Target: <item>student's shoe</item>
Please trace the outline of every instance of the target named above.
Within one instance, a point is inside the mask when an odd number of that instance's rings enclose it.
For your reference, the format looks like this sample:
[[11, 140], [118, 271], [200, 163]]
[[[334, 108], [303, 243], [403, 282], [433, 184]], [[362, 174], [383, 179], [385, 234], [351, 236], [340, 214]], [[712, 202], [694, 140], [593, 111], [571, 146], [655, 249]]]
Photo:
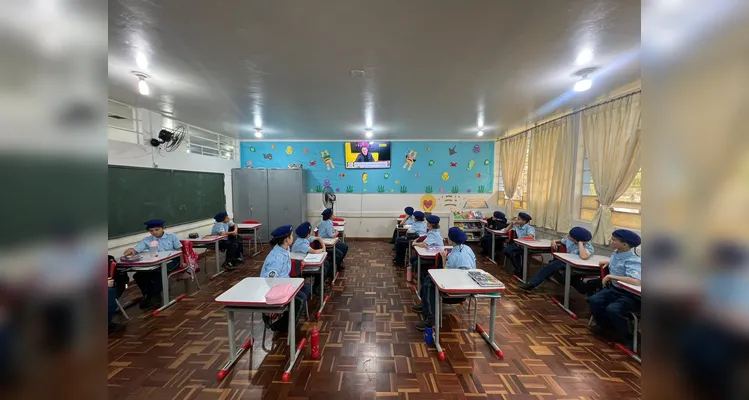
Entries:
[[523, 290], [528, 291], [532, 291], [535, 287], [534, 285], [527, 283], [521, 283], [518, 287]]
[[240, 264], [244, 262], [245, 261], [243, 257], [244, 256], [242, 256], [238, 257], [235, 261], [236, 261], [236, 263]]
[[112, 323], [108, 326], [108, 334], [112, 334], [118, 332], [119, 332], [125, 329], [125, 325], [124, 324]]
[[423, 303], [418, 304], [411, 307], [411, 311], [418, 313], [419, 313], [423, 312], [424, 308], [423, 307]]
[[424, 331], [426, 327], [431, 327], [434, 325], [434, 321], [432, 317], [427, 317], [422, 321], [418, 323], [415, 325], [416, 329], [420, 331]]
[[227, 261], [226, 261], [222, 264], [222, 268], [224, 268], [228, 270], [234, 270], [235, 268], [235, 267], [231, 262]]

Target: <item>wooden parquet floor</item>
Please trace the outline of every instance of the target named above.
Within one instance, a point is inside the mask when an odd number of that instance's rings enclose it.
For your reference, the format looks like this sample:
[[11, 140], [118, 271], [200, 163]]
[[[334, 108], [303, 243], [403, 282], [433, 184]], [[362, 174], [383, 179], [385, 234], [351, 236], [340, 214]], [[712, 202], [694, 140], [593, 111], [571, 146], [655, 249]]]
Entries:
[[[268, 249], [254, 258], [249, 258], [243, 266], [210, 282], [201, 270], [202, 291], [191, 294], [156, 317], [132, 307], [126, 330], [109, 337], [109, 398], [114, 399], [381, 399], [605, 399], [640, 399], [641, 367], [611, 346], [591, 335], [586, 328], [588, 312], [584, 299], [575, 293], [570, 307], [582, 317], [576, 322], [550, 301], [550, 294], [561, 294], [562, 288], [549, 282], [532, 294], [520, 291], [507, 272], [480, 256], [479, 266], [503, 280], [508, 288], [498, 306], [496, 322], [496, 341], [504, 352], [504, 360], [498, 359], [478, 334], [471, 329], [472, 317], [464, 306], [447, 306], [441, 341], [447, 357], [440, 362], [433, 346], [425, 345], [423, 335], [413, 327], [421, 316], [410, 311], [416, 297], [405, 280], [405, 272], [391, 266], [391, 246], [383, 241], [350, 241], [346, 265], [319, 322], [302, 319], [297, 336], [307, 335], [315, 324], [319, 327], [322, 356], [317, 360], [311, 360], [308, 344], [286, 384], [280, 380], [289, 354], [286, 336], [269, 334], [261, 345], [262, 327], [257, 316], [254, 328], [255, 346], [239, 360], [229, 376], [219, 385], [215, 375], [228, 358], [227, 325], [224, 313], [212, 300], [244, 277], [257, 276]], [[237, 314], [237, 338], [244, 338], [250, 331], [250, 314]], [[479, 322], [486, 326], [489, 313], [488, 301], [479, 304]], [[183, 293], [183, 284], [172, 285], [173, 295]], [[131, 288], [124, 297], [136, 294], [138, 288]], [[208, 259], [208, 270], [213, 271], [213, 259]], [[309, 310], [316, 310], [314, 297]]]

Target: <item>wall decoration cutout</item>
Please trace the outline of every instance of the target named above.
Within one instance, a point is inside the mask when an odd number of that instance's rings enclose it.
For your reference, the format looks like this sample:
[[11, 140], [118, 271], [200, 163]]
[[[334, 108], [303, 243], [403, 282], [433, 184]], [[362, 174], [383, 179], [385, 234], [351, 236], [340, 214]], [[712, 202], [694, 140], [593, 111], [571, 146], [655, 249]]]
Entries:
[[254, 146], [252, 146], [248, 149], [252, 152], [256, 152], [256, 150]]
[[476, 176], [476, 178], [481, 178], [481, 173], [477, 173]]
[[430, 147], [426, 147], [425, 150], [426, 152], [427, 150], [427, 152], [431, 150]]
[[314, 166], [316, 165], [316, 161], [314, 160], [310, 161], [309, 164], [310, 166]]
[[345, 174], [344, 173], [340, 173], [339, 176], [340, 178], [344, 178], [345, 176]]
[[291, 155], [293, 154], [293, 150], [292, 146], [287, 146], [285, 151], [287, 155]]
[[445, 189], [444, 188], [440, 188], [440, 193], [444, 193]]
[[407, 186], [403, 185], [400, 188], [400, 193], [407, 193]]
[[271, 160], [273, 159], [272, 154], [268, 153], [263, 155], [264, 159]]
[[428, 194], [433, 192], [433, 189], [431, 185], [427, 185], [425, 188], [425, 193], [429, 193]]
[[467, 171], [471, 171], [473, 168], [475, 164], [475, 161], [474, 160], [470, 160], [468, 164]]
[[395, 183], [397, 185], [401, 184], [400, 183], [400, 180], [396, 180]]
[[484, 160], [484, 164], [485, 166], [489, 166], [490, 165], [490, 161], [491, 160], [488, 159]]
[[420, 202], [421, 207], [424, 212], [430, 212], [436, 207], [437, 203], [437, 199], [433, 196], [431, 194], [427, 194], [427, 195], [422, 196]]
[[450, 162], [450, 167], [457, 167], [458, 163], [456, 162]]
[[330, 187], [331, 185], [331, 184], [330, 180], [326, 179], [325, 179], [323, 183], [324, 187]]
[[449, 180], [449, 176], [448, 172], [443, 172], [443, 173], [441, 177], [443, 181], [445, 181]]
[[410, 172], [416, 160], [417, 152], [413, 150], [409, 150], [408, 154], [406, 156], [405, 162], [403, 166], [403, 168], [408, 170]]
[[365, 185], [366, 184], [368, 179], [368, 175], [365, 171], [363, 174], [362, 172], [362, 181]]
[[415, 178], [419, 178], [420, 176], [420, 174], [419, 173], [415, 173], [414, 176]]
[[433, 166], [435, 163], [435, 161], [433, 160], [429, 160], [428, 164], [429, 166]]
[[328, 150], [325, 150], [321, 152], [321, 154], [322, 158], [327, 168], [327, 170], [330, 170], [335, 168], [332, 158]]
[[449, 155], [452, 156], [456, 154], [457, 154], [456, 147], [458, 146], [454, 146], [451, 148], [449, 148]]
[[246, 165], [246, 166], [250, 167], [252, 166], [252, 162], [251, 160], [247, 160]]
[[388, 179], [390, 176], [390, 174], [389, 173], [385, 173], [384, 175], [384, 179]]
[[481, 145], [477, 144], [473, 147], [473, 152], [478, 154], [479, 152], [480, 154], [480, 146]]
[[308, 153], [308, 149], [306, 148], [304, 148], [303, 151], [303, 153], [307, 154]]

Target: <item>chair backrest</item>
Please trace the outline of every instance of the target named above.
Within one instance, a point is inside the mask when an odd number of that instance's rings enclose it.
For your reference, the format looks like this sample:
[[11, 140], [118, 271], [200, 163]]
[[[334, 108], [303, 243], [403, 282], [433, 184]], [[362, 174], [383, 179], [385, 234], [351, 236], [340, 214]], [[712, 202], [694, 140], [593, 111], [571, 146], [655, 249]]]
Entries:
[[334, 226], [339, 226], [341, 225], [340, 221], [338, 221], [334, 220], [333, 223]]
[[511, 242], [515, 239], [517, 239], [517, 235], [516, 231], [511, 229], [511, 230], [508, 231], [507, 243], [513, 243]]
[[343, 218], [338, 217], [334, 217], [330, 219], [334, 222], [343, 222], [346, 220]]
[[404, 214], [400, 214], [398, 218], [401, 219], [406, 218], [406, 215]]
[[601, 278], [602, 278], [609, 274], [609, 268], [608, 263], [607, 265], [600, 268]]
[[116, 262], [114, 261], [110, 261], [109, 266], [109, 276], [110, 278], [114, 277], [114, 273], [116, 268]]
[[447, 238], [443, 238], [443, 246], [447, 246], [448, 244], [448, 240]]
[[311, 241], [310, 242], [310, 248], [317, 250], [322, 248], [321, 244], [317, 240], [313, 240]]
[[422, 242], [426, 239], [426, 235], [422, 236], [421, 236], [414, 240], [413, 243], [417, 243]]
[[302, 275], [303, 268], [302, 264], [302, 260], [295, 259], [291, 259], [291, 267], [289, 275], [291, 277], [301, 277]]
[[257, 224], [260, 222], [256, 220], [245, 220], [241, 222], [244, 224]]
[[562, 244], [559, 244], [557, 247], [557, 252], [562, 253], [567, 253], [567, 249], [566, 245]]

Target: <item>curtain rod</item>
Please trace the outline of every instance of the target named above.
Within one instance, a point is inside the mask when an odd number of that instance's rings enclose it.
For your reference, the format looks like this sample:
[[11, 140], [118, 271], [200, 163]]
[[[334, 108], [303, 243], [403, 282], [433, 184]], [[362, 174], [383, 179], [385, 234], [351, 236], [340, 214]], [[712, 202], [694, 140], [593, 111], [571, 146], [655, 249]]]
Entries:
[[608, 100], [578, 109], [566, 114], [543, 123], [534, 125], [533, 127], [529, 128], [517, 133], [510, 136], [497, 139], [499, 141], [511, 138], [526, 133], [531, 130], [557, 121], [567, 117], [573, 115], [580, 113], [588, 109], [601, 106], [636, 94], [641, 93], [641, 89], [637, 89], [637, 90], [624, 94]]

